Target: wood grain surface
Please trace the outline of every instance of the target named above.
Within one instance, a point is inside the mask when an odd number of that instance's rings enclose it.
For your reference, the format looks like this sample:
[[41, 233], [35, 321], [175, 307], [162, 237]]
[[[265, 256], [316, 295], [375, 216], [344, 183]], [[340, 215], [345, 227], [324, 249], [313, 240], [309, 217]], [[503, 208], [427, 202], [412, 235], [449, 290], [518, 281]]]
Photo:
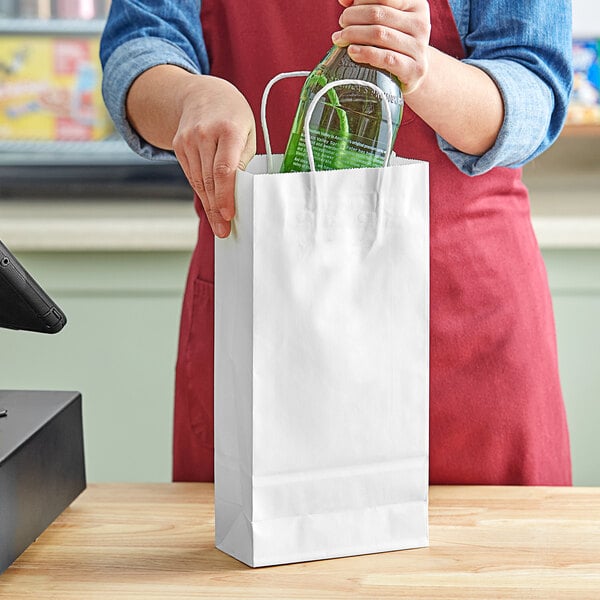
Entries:
[[390, 598], [483, 600], [487, 599], [600, 600], [600, 488], [563, 488], [447, 486], [430, 488], [430, 548], [256, 569], [252, 569], [213, 548], [213, 488], [211, 484], [172, 484], [92, 484], [0, 578], [0, 598], [14, 600], [118, 600], [122, 598], [138, 600], [212, 598], [277, 599]]

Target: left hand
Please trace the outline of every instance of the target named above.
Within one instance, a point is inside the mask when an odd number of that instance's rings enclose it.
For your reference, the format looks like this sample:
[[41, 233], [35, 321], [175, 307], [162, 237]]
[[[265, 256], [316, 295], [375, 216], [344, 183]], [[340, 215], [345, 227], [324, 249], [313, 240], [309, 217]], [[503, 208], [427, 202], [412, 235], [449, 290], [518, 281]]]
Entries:
[[417, 89], [428, 74], [428, 52], [431, 26], [430, 21], [429, 5], [427, 0], [337, 0], [345, 9], [340, 18], [341, 31], [335, 32], [332, 37], [334, 44], [348, 47], [348, 54], [355, 62], [368, 64], [392, 73], [402, 82], [404, 94], [409, 94]]

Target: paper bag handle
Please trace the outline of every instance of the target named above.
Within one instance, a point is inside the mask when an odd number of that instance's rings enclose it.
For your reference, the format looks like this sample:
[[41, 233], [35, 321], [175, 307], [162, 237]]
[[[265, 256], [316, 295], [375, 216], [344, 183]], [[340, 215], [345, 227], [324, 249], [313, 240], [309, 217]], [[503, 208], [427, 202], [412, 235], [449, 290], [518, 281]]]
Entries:
[[261, 103], [261, 123], [265, 144], [265, 149], [267, 157], [268, 173], [273, 173], [273, 159], [267, 122], [266, 117], [266, 110], [267, 102], [270, 91], [274, 84], [281, 80], [296, 77], [307, 77], [312, 72], [308, 71], [296, 71], [292, 72], [288, 72], [277, 75], [270, 80], [264, 90]]
[[[304, 134], [310, 170], [316, 171], [309, 126], [312, 115], [320, 98], [331, 89], [338, 86], [355, 84], [373, 89], [385, 102], [386, 115], [389, 123], [387, 144], [384, 165], [388, 166], [393, 150], [393, 133], [390, 103], [382, 89], [375, 84], [367, 81], [352, 79], [345, 79], [328, 83], [316, 93], [307, 110], [304, 126]], [[265, 145], [268, 172], [273, 174], [273, 158], [266, 116], [266, 111], [268, 96], [274, 84], [281, 80], [296, 77], [307, 77], [312, 72], [308, 71], [293, 71], [279, 74], [272, 78], [265, 87], [261, 102], [261, 124]]]

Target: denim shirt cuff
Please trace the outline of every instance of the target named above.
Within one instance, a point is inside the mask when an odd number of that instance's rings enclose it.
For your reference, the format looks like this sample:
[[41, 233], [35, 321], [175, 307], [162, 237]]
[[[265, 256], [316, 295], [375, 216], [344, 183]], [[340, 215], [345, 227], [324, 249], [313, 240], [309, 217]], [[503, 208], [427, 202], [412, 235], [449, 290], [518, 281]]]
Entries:
[[134, 152], [147, 159], [174, 162], [176, 159], [173, 152], [155, 147], [147, 142], [137, 134], [127, 119], [126, 114], [126, 98], [130, 87], [135, 79], [142, 73], [152, 67], [162, 64], [176, 65], [194, 74], [199, 74], [198, 69], [178, 47], [163, 39], [151, 37], [143, 37], [133, 39], [119, 46], [108, 59], [104, 68], [104, 73], [102, 90], [105, 103], [118, 131]]
[[462, 61], [471, 64], [485, 71], [494, 81], [501, 93], [504, 105], [504, 120], [494, 145], [481, 156], [468, 155], [458, 150], [438, 135], [438, 146], [463, 173], [472, 176], [480, 175], [497, 166], [520, 167], [538, 154], [537, 149], [541, 147], [546, 135], [552, 112], [554, 102], [550, 90], [540, 82], [539, 78], [524, 66], [510, 60], [467, 60]]

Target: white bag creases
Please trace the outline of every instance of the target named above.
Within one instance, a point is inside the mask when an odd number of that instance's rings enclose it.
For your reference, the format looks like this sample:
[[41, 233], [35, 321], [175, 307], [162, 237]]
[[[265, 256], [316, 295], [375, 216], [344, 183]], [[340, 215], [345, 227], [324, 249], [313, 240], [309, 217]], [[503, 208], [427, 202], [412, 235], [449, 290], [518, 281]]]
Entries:
[[[428, 163], [392, 157], [385, 168], [269, 174], [267, 156], [256, 156], [245, 171], [237, 172], [236, 213], [230, 237], [215, 240], [215, 533], [217, 548], [254, 567], [427, 546], [428, 542], [429, 246]], [[280, 167], [282, 156], [274, 156], [274, 168]]]

